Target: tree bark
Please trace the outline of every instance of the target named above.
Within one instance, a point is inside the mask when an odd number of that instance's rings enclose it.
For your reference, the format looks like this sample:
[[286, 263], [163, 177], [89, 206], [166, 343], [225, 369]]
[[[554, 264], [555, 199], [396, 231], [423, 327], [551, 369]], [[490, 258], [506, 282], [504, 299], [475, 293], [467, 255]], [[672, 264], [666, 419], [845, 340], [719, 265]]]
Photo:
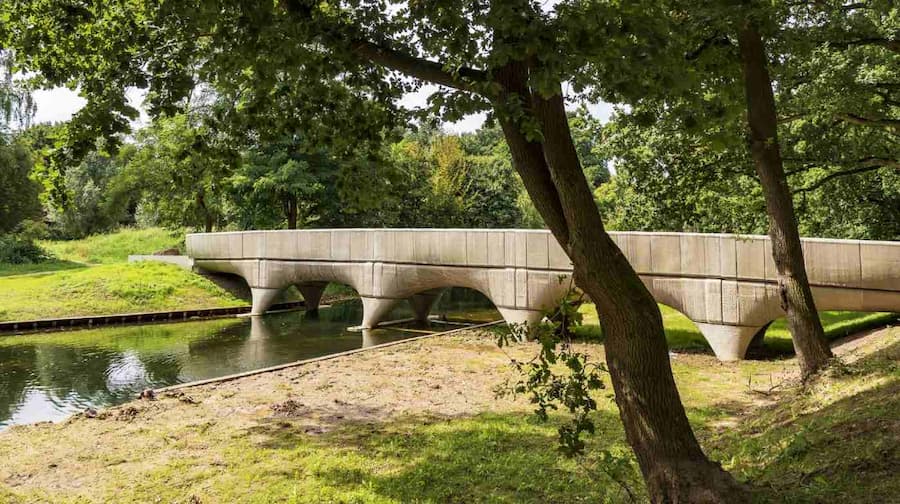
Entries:
[[[506, 92], [494, 103], [516, 167], [532, 199], [554, 235], [572, 259], [576, 284], [595, 302], [606, 337], [605, 348], [608, 366], [626, 436], [635, 453], [653, 502], [742, 502], [747, 500], [746, 490], [718, 465], [707, 458], [697, 442], [687, 418], [672, 374], [661, 316], [657, 304], [635, 271], [607, 233], [580, 165], [568, 125], [561, 89], [548, 98], [533, 95], [528, 86], [528, 68], [518, 61], [497, 72], [498, 82]], [[541, 122], [542, 142], [528, 140], [517, 123], [504, 110], [511, 99], [516, 99]]]
[[206, 233], [212, 232], [214, 224], [214, 219], [207, 207], [205, 200], [204, 194], [202, 192], [198, 192], [196, 198], [197, 203], [200, 210], [201, 210], [204, 222], [204, 228]]
[[743, 68], [750, 136], [750, 148], [756, 171], [761, 182], [766, 204], [773, 258], [777, 269], [778, 290], [782, 308], [785, 312], [796, 352], [799, 358], [803, 375], [808, 376], [827, 366], [833, 355], [825, 339], [823, 328], [819, 319], [808, 280], [792, 198], [783, 166], [777, 134], [777, 111], [762, 38], [754, 22], [749, 19], [743, 23], [739, 36], [739, 47]]
[[297, 197], [293, 195], [287, 195], [285, 199], [284, 205], [287, 219], [288, 229], [297, 229], [298, 211], [298, 204]]

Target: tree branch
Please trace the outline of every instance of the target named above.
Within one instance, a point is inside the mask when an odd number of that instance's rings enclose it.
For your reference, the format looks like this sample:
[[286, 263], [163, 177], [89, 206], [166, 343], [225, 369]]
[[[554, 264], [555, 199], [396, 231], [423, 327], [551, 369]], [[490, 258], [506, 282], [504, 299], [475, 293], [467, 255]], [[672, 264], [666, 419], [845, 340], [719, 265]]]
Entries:
[[359, 56], [381, 66], [427, 82], [470, 92], [479, 92], [477, 85], [489, 82], [487, 72], [467, 67], [461, 67], [449, 72], [441, 63], [410, 55], [366, 40], [353, 40], [351, 44], [352, 51]]
[[875, 37], [874, 37], [843, 41], [826, 41], [829, 46], [841, 49], [846, 49], [853, 46], [881, 46], [893, 52], [900, 53], [900, 39], [892, 39]]
[[863, 164], [853, 169], [835, 172], [830, 174], [807, 186], [795, 190], [793, 194], [797, 194], [814, 191], [827, 183], [837, 178], [873, 171], [883, 168], [890, 167], [900, 170], [900, 161], [892, 159], [876, 158], [870, 158], [862, 161]]
[[[377, 43], [367, 39], [365, 33], [356, 26], [350, 23], [338, 22], [323, 26], [317, 26], [317, 31], [327, 44], [346, 47], [357, 57], [383, 67], [423, 81], [465, 91], [478, 92], [476, 84], [490, 82], [487, 73], [481, 70], [464, 67], [448, 70], [441, 63], [418, 57], [393, 48], [387, 43]], [[321, 19], [315, 19], [316, 2], [309, 0], [280, 0], [283, 8], [300, 21], [306, 23], [322, 23]]]
[[852, 114], [839, 114], [837, 117], [838, 120], [857, 125], [875, 127], [879, 127], [895, 129], [900, 129], [900, 120], [894, 119], [878, 119], [868, 118]]
[[705, 39], [700, 45], [700, 46], [686, 54], [685, 55], [685, 60], [692, 61], [697, 59], [708, 49], [714, 47], [732, 47], [735, 45], [725, 36], [720, 34], [716, 34]]

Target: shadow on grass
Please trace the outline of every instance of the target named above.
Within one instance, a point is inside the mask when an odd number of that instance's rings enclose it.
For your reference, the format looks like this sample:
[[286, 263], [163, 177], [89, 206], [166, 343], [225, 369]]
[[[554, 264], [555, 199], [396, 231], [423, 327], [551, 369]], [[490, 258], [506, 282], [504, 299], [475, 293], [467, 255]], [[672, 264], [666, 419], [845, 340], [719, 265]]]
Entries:
[[900, 425], [896, 413], [900, 408], [900, 380], [894, 379], [883, 384], [844, 398], [821, 408], [809, 405], [810, 410], [797, 414], [797, 402], [783, 398], [780, 404], [761, 410], [713, 443], [712, 455], [723, 460], [732, 460], [729, 469], [739, 477], [754, 483], [759, 502], [837, 502], [874, 503], [890, 502], [900, 494]]
[[52, 260], [46, 262], [26, 264], [20, 264], [0, 263], [0, 277], [6, 277], [19, 275], [47, 273], [58, 271], [87, 268], [88, 266], [82, 263], [65, 260]]
[[[587, 455], [581, 459], [567, 459], [556, 451], [558, 419], [554, 418], [547, 424], [536, 423], [527, 413], [509, 414], [486, 414], [470, 417], [445, 418], [409, 417], [387, 423], [346, 424], [327, 434], [311, 437], [305, 428], [287, 422], [261, 423], [252, 429], [253, 439], [264, 439], [257, 445], [265, 450], [279, 452], [294, 450], [300, 443], [329, 454], [311, 473], [307, 466], [305, 477], [314, 477], [340, 500], [353, 494], [358, 500], [391, 499], [400, 502], [576, 502], [628, 502], [626, 491], [603, 470], [609, 471], [639, 496], [644, 492], [640, 475], [624, 440], [618, 416], [605, 411], [597, 420], [598, 433], [589, 437]], [[606, 449], [625, 463], [606, 464], [598, 457]], [[281, 467], [272, 469], [282, 475], [294, 473], [302, 467]]]

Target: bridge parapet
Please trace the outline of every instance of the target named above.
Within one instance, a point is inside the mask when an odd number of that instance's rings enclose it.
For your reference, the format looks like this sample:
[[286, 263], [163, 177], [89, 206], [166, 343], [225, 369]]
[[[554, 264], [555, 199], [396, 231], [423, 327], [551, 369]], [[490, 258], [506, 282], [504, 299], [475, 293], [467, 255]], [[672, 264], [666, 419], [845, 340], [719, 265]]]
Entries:
[[[335, 281], [353, 286], [363, 298], [365, 309], [363, 326], [375, 326], [398, 299], [412, 298], [418, 307], [431, 304], [420, 299], [424, 292], [451, 286], [473, 287], [489, 297], [509, 322], [534, 322], [564, 294], [573, 268], [568, 256], [550, 233], [544, 230], [331, 229], [327, 230], [257, 231], [187, 235], [187, 250], [201, 268], [244, 276], [254, 293], [254, 313], [262, 313], [286, 285], [297, 284], [310, 294], [324, 282]], [[769, 237], [720, 234], [613, 232], [612, 237], [658, 301], [678, 309], [698, 324], [718, 356], [726, 360], [741, 358], [758, 330], [782, 314]], [[817, 305], [821, 310], [900, 311], [900, 242], [817, 239], [802, 239], [807, 268]]]

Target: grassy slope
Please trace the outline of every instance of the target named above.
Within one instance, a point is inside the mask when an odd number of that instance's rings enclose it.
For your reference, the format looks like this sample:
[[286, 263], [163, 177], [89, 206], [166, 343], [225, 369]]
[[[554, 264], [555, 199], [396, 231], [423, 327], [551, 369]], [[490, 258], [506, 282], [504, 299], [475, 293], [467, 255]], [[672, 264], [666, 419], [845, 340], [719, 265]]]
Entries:
[[52, 254], [54, 259], [46, 262], [34, 264], [14, 264], [0, 263], [0, 277], [76, 269], [99, 264], [126, 263], [128, 255], [139, 254], [150, 254], [160, 250], [172, 248], [183, 248], [184, 232], [167, 230], [159, 228], [137, 229], [126, 228], [109, 234], [91, 236], [80, 240], [62, 241], [41, 241], [40, 246]]
[[[822, 312], [820, 316], [828, 339], [833, 340], [869, 328], [882, 326], [898, 319], [897, 314], [885, 313], [867, 313], [843, 311]], [[704, 351], [713, 352], [694, 323], [678, 311], [665, 305], [660, 306], [669, 345], [673, 350]], [[784, 318], [775, 321], [767, 330], [763, 345], [772, 353], [784, 355], [794, 353], [790, 334]], [[577, 329], [577, 333], [587, 339], [601, 340], [602, 336], [596, 311], [592, 304], [584, 304], [579, 309], [584, 318], [584, 326]]]
[[176, 248], [183, 249], [184, 230], [167, 230], [159, 228], [135, 229], [126, 228], [109, 234], [91, 236], [85, 239], [68, 241], [44, 241], [39, 244], [51, 253], [60, 261], [68, 261], [87, 264], [106, 264], [126, 262], [128, 255], [141, 254], [151, 254], [162, 249]]
[[[191, 400], [177, 397], [133, 404], [138, 410], [130, 415], [126, 404], [103, 420], [77, 419], [67, 424], [16, 428], [0, 436], [0, 452], [10, 453], [8, 464], [0, 467], [0, 500], [55, 502], [116, 500], [122, 502], [176, 501], [235, 502], [628, 502], [617, 481], [626, 484], [641, 502], [646, 499], [612, 402], [606, 393], [599, 396], [598, 433], [588, 438], [588, 456], [573, 461], [555, 454], [557, 416], [548, 424], [534, 423], [526, 403], [510, 409], [507, 399], [486, 402], [491, 410], [460, 416], [406, 415], [386, 421], [340, 420], [366, 408], [353, 390], [404, 395], [395, 369], [403, 357], [423, 361], [425, 367], [452, 366], [474, 402], [502, 378], [499, 368], [507, 358], [487, 338], [453, 337], [429, 340], [398, 350], [360, 354], [314, 369], [296, 369], [224, 385], [188, 391]], [[722, 364], [705, 355], [683, 355], [673, 360], [673, 370], [698, 437], [709, 453], [740, 479], [753, 482], [760, 502], [888, 502], [899, 494], [900, 426], [895, 415], [900, 406], [900, 329], [885, 330], [858, 361], [802, 388], [784, 376], [784, 369], [794, 367], [793, 361]], [[293, 396], [307, 405], [297, 417], [273, 417], [269, 405]], [[424, 369], [417, 380], [427, 395], [446, 396], [454, 381], [437, 388]], [[783, 385], [771, 391], [766, 378], [748, 388], [748, 377], [763, 376]], [[324, 407], [306, 395], [327, 386]], [[595, 360], [603, 357], [601, 344], [582, 345]], [[362, 370], [365, 374], [342, 385], [336, 378]], [[359, 370], [359, 361], [374, 360], [375, 365]], [[310, 427], [310, 421], [331, 426], [325, 429]], [[511, 348], [517, 358], [522, 347]]]
[[108, 314], [213, 307], [238, 306], [246, 304], [209, 280], [171, 265], [150, 262], [131, 264], [107, 264], [86, 268], [42, 274], [0, 277], [0, 320], [23, 320], [97, 314]]

